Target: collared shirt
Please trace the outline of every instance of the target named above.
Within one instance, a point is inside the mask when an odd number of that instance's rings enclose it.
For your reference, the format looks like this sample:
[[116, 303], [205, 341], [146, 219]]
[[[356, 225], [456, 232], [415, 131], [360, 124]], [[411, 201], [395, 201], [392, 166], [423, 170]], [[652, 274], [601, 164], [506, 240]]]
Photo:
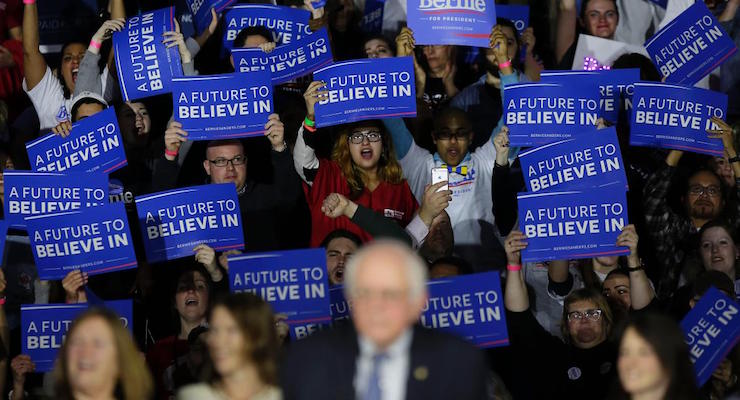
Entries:
[[[385, 400], [401, 400], [405, 398], [407, 378], [409, 374], [410, 356], [410, 348], [413, 335], [412, 329], [409, 328], [393, 343], [383, 352], [385, 356], [380, 367], [380, 378], [381, 398]], [[365, 337], [358, 335], [360, 353], [356, 363], [356, 374], [354, 378], [354, 386], [357, 399], [362, 399], [367, 390], [373, 367], [373, 357], [380, 351], [375, 344]]]

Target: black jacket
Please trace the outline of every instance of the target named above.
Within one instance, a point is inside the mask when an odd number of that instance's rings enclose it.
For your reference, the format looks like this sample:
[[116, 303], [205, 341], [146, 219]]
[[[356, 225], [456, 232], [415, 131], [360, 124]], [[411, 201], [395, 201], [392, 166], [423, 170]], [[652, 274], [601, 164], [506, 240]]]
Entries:
[[[441, 332], [427, 329], [417, 325], [413, 329], [413, 335], [410, 352], [409, 374], [406, 389], [406, 399], [413, 400], [451, 399], [462, 400], [470, 399], [481, 400], [486, 398], [486, 382], [487, 370], [483, 354], [477, 349], [463, 340]], [[359, 354], [358, 336], [351, 324], [344, 324], [332, 330], [317, 333], [310, 337], [291, 344], [282, 366], [281, 374], [284, 399], [289, 400], [339, 399], [350, 400], [355, 398], [354, 382], [356, 358]]]

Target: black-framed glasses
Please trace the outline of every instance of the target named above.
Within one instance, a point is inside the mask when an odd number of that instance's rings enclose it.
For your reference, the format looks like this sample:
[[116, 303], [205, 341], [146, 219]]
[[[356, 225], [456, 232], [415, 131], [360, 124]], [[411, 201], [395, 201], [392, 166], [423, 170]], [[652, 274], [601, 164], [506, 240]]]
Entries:
[[451, 140], [453, 137], [457, 140], [468, 140], [469, 136], [472, 132], [470, 129], [460, 129], [454, 132], [447, 129], [443, 129], [435, 132], [434, 131], [434, 135], [437, 140]]
[[569, 322], [582, 321], [586, 319], [594, 321], [600, 321], [602, 314], [602, 309], [590, 309], [583, 311], [574, 311], [567, 314], [567, 318]]
[[370, 142], [379, 142], [382, 138], [382, 134], [378, 131], [362, 131], [360, 132], [355, 132], [348, 136], [348, 141], [353, 144], [360, 144], [364, 142], [365, 138]]
[[698, 196], [705, 194], [710, 197], [714, 197], [718, 196], [721, 192], [720, 187], [715, 185], [706, 186], [698, 185], [691, 185], [689, 188], [689, 193], [693, 195]]
[[238, 166], [243, 165], [247, 162], [247, 157], [243, 155], [238, 155], [230, 159], [220, 157], [213, 160], [207, 160], [212, 164], [213, 164], [217, 167], [226, 167], [230, 162], [232, 166]]

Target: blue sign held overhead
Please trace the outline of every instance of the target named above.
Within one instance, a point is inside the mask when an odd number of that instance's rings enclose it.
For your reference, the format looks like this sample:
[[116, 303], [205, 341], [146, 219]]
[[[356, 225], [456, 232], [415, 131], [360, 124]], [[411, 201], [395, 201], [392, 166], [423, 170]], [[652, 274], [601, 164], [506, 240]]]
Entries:
[[26, 144], [28, 156], [34, 171], [49, 172], [61, 172], [72, 171], [109, 173], [127, 165], [127, 161], [123, 143], [114, 108], [111, 107], [72, 125], [72, 129], [68, 137], [64, 138], [52, 133], [48, 134]]
[[329, 288], [327, 274], [325, 249], [321, 248], [228, 256], [230, 288], [232, 292], [250, 292], [260, 296], [272, 306], [275, 314], [283, 314], [287, 316], [286, 321], [290, 328], [290, 336], [294, 339], [301, 339], [331, 323]]
[[552, 260], [588, 258], [615, 255], [625, 255], [629, 253], [629, 248], [616, 246], [617, 237], [628, 223], [625, 189], [623, 185], [614, 185], [607, 187], [558, 192], [522, 193], [518, 195], [519, 218], [521, 230], [527, 237], [528, 246], [522, 252], [522, 262], [532, 262]]
[[632, 99], [634, 87], [634, 83], [640, 80], [640, 73], [639, 69], [615, 69], [613, 70], [589, 71], [543, 71], [541, 74], [541, 82], [548, 83], [557, 83], [569, 86], [573, 85], [577, 86], [582, 84], [585, 81], [594, 82], [599, 86], [600, 104], [600, 110], [599, 115], [609, 122], [616, 123], [618, 120], [620, 109], [628, 111], [632, 110]]
[[[21, 306], [21, 353], [30, 356], [35, 365], [35, 372], [49, 372], [53, 370], [57, 354], [74, 319], [90, 307], [86, 302], [76, 304], [30, 304]], [[119, 315], [122, 325], [132, 333], [133, 325], [133, 308], [131, 300], [105, 301], [104, 306]]]
[[496, 7], [493, 0], [408, 0], [407, 5], [408, 26], [413, 30], [416, 44], [439, 45], [455, 45], [481, 47], [489, 48], [489, 37], [492, 29], [496, 22]]
[[211, 9], [215, 9], [216, 13], [219, 14], [237, 0], [185, 0], [193, 16], [197, 32], [202, 33], [207, 30], [212, 20]]
[[416, 117], [416, 99], [413, 64], [412, 57], [394, 57], [357, 60], [335, 63], [314, 72], [314, 80], [326, 82], [326, 86], [322, 90], [328, 91], [328, 98], [316, 104], [315, 109], [317, 126], [322, 127], [370, 119], [397, 117]]
[[422, 325], [428, 328], [445, 330], [463, 337], [478, 347], [485, 348], [504, 346], [509, 344], [505, 313], [504, 301], [501, 289], [499, 272], [489, 272], [458, 276], [433, 280], [428, 283], [429, 298], [420, 318]]
[[303, 37], [311, 34], [309, 26], [310, 12], [302, 9], [264, 4], [238, 4], [231, 7], [226, 13], [224, 17], [225, 28], [223, 40], [223, 48], [230, 51], [234, 47], [233, 43], [240, 31], [245, 28], [255, 26], [262, 26], [272, 32], [274, 40], [277, 44], [288, 44]]
[[246, 80], [243, 74], [236, 73], [173, 79], [173, 101], [174, 117], [188, 133], [188, 140], [213, 140], [263, 135], [268, 118], [274, 111], [272, 99], [273, 89], [269, 71], [255, 71]]
[[365, 7], [362, 19], [360, 23], [362, 31], [369, 34], [378, 34], [382, 33], [382, 28], [385, 0], [365, 0]]
[[630, 145], [664, 148], [688, 151], [716, 156], [724, 156], [724, 149], [721, 139], [710, 138], [705, 130], [718, 128], [710, 119], [714, 115], [724, 120], [728, 102], [727, 95], [713, 91], [680, 85], [648, 82], [640, 82], [635, 84], [633, 100], [633, 108], [630, 124]]
[[738, 313], [740, 306], [727, 296], [712, 286], [680, 323], [685, 336], [685, 341], [689, 348], [689, 355], [694, 365], [698, 385], [703, 386], [710, 378], [721, 362], [740, 339], [740, 317]]
[[108, 204], [109, 187], [107, 176], [103, 174], [91, 173], [55, 173], [5, 170], [3, 174], [4, 180], [4, 216], [12, 228], [26, 228], [25, 217], [59, 212], [79, 210], [84, 208]]
[[81, 210], [26, 217], [27, 228], [36, 265], [41, 280], [61, 280], [71, 271], [80, 270], [94, 275], [136, 268], [137, 262], [124, 203], [115, 203]]
[[521, 35], [529, 25], [529, 12], [530, 10], [528, 5], [504, 5], [496, 4], [495, 7], [497, 18], [504, 18], [510, 20], [514, 25], [518, 35]]
[[205, 244], [218, 251], [244, 248], [244, 240], [241, 215], [236, 189], [234, 183], [222, 183], [183, 188], [136, 197], [135, 201], [147, 259], [151, 263], [180, 258], [193, 255], [195, 246]]
[[556, 83], [520, 83], [504, 87], [505, 123], [509, 129], [510, 146], [531, 147], [573, 137], [592, 130], [598, 118], [600, 110], [600, 98], [597, 83], [575, 86]]
[[[266, 53], [259, 48], [241, 49], [232, 49], [232, 55], [236, 71], [240, 72], [271, 71], [273, 85], [281, 84], [306, 75], [322, 67], [332, 63], [333, 59], [329, 39], [326, 29], [322, 29], [310, 35], [286, 45], [279, 46], [270, 53]], [[250, 80], [254, 75], [249, 75]]]
[[519, 154], [522, 171], [527, 189], [531, 192], [537, 192], [543, 190], [561, 190], [596, 187], [606, 185], [619, 184], [627, 189], [627, 180], [615, 127], [610, 127], [602, 130], [593, 129], [590, 133], [527, 150]]
[[113, 33], [113, 44], [117, 73], [124, 102], [162, 94], [170, 93], [172, 77], [182, 76], [181, 60], [176, 46], [168, 49], [163, 43], [163, 33], [167, 31], [174, 31], [174, 7], [169, 7], [128, 18], [123, 31]]
[[727, 60], [738, 51], [735, 43], [702, 1], [697, 1], [678, 16], [645, 43], [645, 47], [666, 82], [693, 85]]

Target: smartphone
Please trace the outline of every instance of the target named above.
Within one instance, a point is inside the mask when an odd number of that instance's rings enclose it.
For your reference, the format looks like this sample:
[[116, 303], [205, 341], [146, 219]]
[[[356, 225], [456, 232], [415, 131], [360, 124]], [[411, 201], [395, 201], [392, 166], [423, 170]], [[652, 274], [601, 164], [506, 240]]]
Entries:
[[[432, 176], [432, 183], [433, 185], [443, 181], [448, 181], [448, 168], [433, 168], [431, 172]], [[445, 191], [449, 190], [448, 185], [445, 185], [436, 191]]]

